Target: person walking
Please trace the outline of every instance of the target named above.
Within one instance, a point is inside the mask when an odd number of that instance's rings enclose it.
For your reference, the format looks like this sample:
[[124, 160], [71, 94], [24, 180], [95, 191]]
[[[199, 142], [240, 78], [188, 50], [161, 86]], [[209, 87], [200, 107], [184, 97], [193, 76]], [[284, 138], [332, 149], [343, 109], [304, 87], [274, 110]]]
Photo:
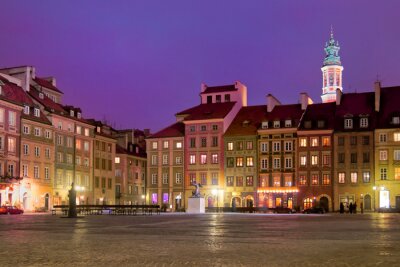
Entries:
[[353, 203], [350, 203], [349, 207], [349, 211], [351, 215], [353, 212]]

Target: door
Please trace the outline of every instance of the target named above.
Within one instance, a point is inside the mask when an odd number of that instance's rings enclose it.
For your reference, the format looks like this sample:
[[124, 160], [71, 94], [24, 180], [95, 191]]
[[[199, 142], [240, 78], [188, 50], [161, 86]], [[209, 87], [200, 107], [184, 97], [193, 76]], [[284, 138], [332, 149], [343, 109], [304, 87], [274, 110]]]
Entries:
[[364, 198], [364, 209], [367, 210], [371, 210], [371, 196], [369, 195], [365, 195]]
[[399, 210], [400, 210], [400, 196], [396, 196], [395, 198], [396, 204], [396, 209]]
[[207, 200], [208, 204], [208, 207], [214, 207], [214, 201], [213, 197], [209, 196]]
[[48, 211], [49, 209], [49, 194], [46, 194], [45, 197], [45, 204], [44, 207], [45, 205], [45, 210]]
[[389, 196], [389, 191], [385, 190], [381, 190], [380, 192], [379, 190], [380, 195], [379, 204], [379, 208], [388, 208], [390, 207]]
[[275, 200], [275, 207], [281, 207], [282, 203], [282, 199], [277, 197]]
[[320, 200], [320, 207], [324, 209], [326, 213], [327, 212], [329, 211], [329, 201], [327, 197], [321, 197]]

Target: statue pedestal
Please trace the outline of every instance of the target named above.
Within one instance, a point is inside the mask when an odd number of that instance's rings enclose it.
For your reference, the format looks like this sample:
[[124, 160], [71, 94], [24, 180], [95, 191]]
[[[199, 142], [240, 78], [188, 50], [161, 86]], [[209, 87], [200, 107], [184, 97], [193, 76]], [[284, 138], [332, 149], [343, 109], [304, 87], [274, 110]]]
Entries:
[[205, 213], [205, 199], [202, 197], [189, 197], [188, 200], [188, 206], [187, 213]]

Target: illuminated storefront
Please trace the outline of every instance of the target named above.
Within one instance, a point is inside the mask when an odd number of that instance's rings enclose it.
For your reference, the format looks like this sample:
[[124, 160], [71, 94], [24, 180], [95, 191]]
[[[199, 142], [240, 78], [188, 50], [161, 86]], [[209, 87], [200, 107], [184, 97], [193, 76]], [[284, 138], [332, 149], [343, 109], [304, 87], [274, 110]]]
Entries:
[[258, 198], [258, 206], [261, 207], [275, 208], [276, 207], [284, 207], [295, 208], [297, 201], [297, 193], [300, 191], [296, 188], [287, 189], [265, 188], [260, 188], [257, 190]]

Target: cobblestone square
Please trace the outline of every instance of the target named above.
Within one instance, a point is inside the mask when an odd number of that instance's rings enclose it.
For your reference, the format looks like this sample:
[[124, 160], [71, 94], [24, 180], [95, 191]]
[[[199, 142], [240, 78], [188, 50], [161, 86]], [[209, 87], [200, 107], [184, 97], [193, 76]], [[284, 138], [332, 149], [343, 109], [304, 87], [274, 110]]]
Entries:
[[165, 214], [149, 216], [91, 216], [75, 219], [62, 219], [56, 215], [27, 215], [18, 216], [6, 215], [0, 217], [0, 266], [399, 266], [400, 254], [398, 247], [400, 243], [400, 214], [345, 214], [305, 215], [301, 214], [283, 215], [261, 214], [209, 214], [199, 215], [177, 214]]

